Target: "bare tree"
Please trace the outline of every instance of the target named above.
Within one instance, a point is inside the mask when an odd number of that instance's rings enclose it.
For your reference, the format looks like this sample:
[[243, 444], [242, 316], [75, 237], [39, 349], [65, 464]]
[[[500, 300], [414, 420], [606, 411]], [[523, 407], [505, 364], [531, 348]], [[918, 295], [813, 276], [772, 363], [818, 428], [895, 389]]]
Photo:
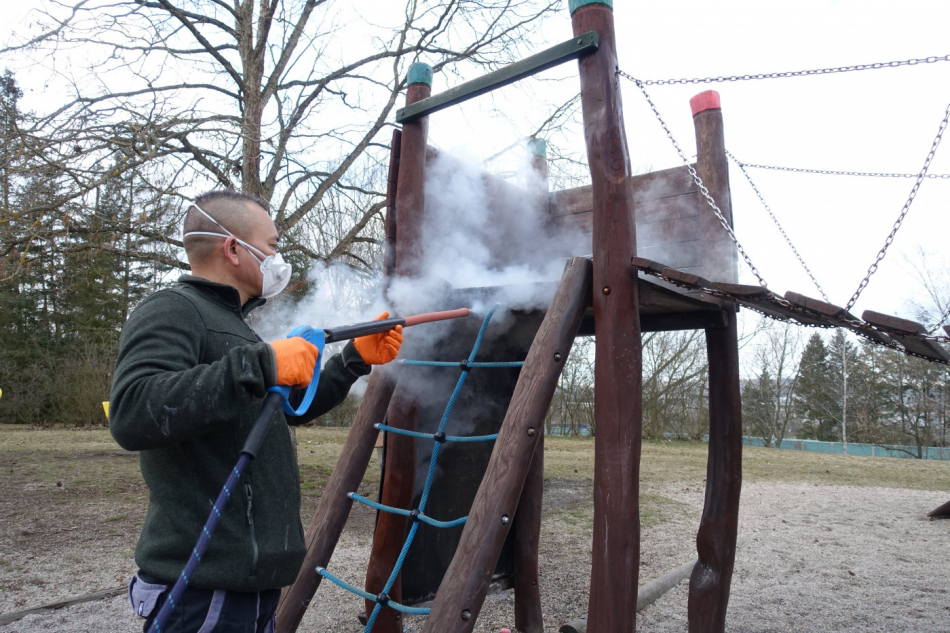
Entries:
[[755, 379], [747, 383], [743, 391], [743, 414], [744, 422], [750, 432], [761, 439], [764, 445], [779, 448], [794, 418], [796, 388], [801, 374], [800, 355], [802, 345], [800, 327], [790, 322], [771, 322], [762, 330], [760, 341], [756, 349], [755, 358], [759, 373]]
[[679, 438], [699, 440], [708, 429], [707, 379], [708, 371], [702, 330], [681, 332], [657, 332], [643, 335], [643, 412], [645, 437], [660, 438], [667, 432]]
[[[554, 0], [445, 0], [434, 2], [375, 3], [371, 12], [365, 5], [324, 0], [87, 0], [74, 3], [48, 0], [37, 21], [42, 31], [13, 43], [2, 52], [48, 68], [65, 57], [86, 62], [80, 71], [58, 74], [72, 95], [69, 101], [38, 114], [17, 133], [32, 154], [61, 173], [59, 195], [41, 205], [21, 210], [19, 217], [24, 223], [74, 200], [90, 204], [90, 194], [109, 180], [131, 171], [157, 196], [187, 198], [198, 189], [214, 186], [239, 188], [270, 202], [278, 225], [298, 252], [312, 259], [342, 258], [357, 266], [368, 265], [364, 240], [377, 241], [371, 219], [382, 211], [383, 178], [364, 178], [386, 160], [387, 129], [410, 62], [424, 59], [438, 73], [461, 75], [480, 68], [491, 69], [522, 55], [545, 16], [561, 5]], [[149, 239], [152, 247], [138, 251], [139, 256], [183, 268], [174, 234], [181, 214], [171, 211], [152, 221], [114, 227]], [[346, 220], [333, 223], [343, 202]]]

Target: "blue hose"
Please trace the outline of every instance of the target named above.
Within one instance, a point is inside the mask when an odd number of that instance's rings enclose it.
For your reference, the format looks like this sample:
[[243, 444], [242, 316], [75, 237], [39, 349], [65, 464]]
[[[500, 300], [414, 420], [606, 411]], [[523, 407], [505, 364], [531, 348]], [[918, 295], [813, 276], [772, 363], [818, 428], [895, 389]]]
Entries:
[[186, 564], [149, 629], [149, 633], [161, 633], [171, 614], [188, 585], [205, 553], [232, 491], [237, 485], [249, 461], [255, 457], [266, 433], [282, 400], [281, 393], [269, 392], [265, 398], [260, 414], [252, 427], [241, 453], [240, 457], [215, 501], [197, 542]]

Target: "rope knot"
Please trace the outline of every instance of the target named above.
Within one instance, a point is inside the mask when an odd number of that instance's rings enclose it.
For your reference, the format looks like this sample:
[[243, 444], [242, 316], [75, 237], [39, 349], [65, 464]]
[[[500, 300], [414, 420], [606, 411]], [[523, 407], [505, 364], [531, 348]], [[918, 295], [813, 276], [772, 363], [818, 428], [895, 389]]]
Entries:
[[470, 368], [468, 359], [463, 359], [465, 360], [460, 361], [459, 365], [462, 371], [465, 372], [470, 371], [471, 367]]
[[410, 518], [414, 521], [418, 521], [420, 513], [418, 509], [413, 509], [410, 513]]
[[436, 442], [443, 443], [446, 441], [446, 435], [443, 431], [439, 431], [433, 435], [433, 438]]
[[380, 605], [385, 607], [388, 603], [390, 599], [387, 593], [383, 592], [378, 594], [376, 598], [376, 602]]

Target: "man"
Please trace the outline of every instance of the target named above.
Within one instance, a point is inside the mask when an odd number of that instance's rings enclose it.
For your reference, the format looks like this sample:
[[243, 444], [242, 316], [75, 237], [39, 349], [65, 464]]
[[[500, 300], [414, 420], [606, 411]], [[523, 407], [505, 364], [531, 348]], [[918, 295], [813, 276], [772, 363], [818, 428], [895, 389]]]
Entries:
[[[276, 250], [279, 235], [263, 201], [232, 191], [214, 191], [198, 197], [186, 215], [184, 245], [193, 275], [183, 275], [173, 287], [157, 292], [138, 305], [123, 329], [111, 395], [110, 430], [121, 447], [140, 451], [140, 466], [149, 491], [149, 507], [134, 557], [140, 569], [129, 585], [130, 600], [147, 631], [191, 553], [216, 496], [235, 463], [270, 385], [304, 386], [311, 381], [318, 348], [298, 337], [265, 343], [247, 326], [245, 315], [285, 288], [292, 272]], [[370, 365], [394, 360], [402, 341], [401, 327], [388, 333], [358, 338], [325, 363], [312, 407], [299, 418], [278, 413], [256, 457], [232, 493], [210, 545], [163, 632], [272, 632], [280, 588], [295, 581], [306, 551], [300, 516], [300, 482], [295, 450], [287, 426], [308, 422], [342, 402], [355, 380], [371, 371]]]

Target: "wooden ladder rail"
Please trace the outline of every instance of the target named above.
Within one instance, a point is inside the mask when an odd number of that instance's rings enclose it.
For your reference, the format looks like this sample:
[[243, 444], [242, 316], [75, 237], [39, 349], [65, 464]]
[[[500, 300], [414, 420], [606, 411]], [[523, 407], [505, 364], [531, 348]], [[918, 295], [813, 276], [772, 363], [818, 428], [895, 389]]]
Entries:
[[518, 506], [533, 459], [544, 432], [544, 420], [563, 367], [591, 298], [592, 264], [587, 258], [571, 258], [567, 263], [559, 285], [522, 369], [484, 477], [474, 501], [457, 550], [442, 582], [423, 631], [430, 633], [459, 633], [472, 630], [490, 584], [491, 577]]
[[396, 383], [395, 372], [380, 367], [375, 369], [335, 467], [325, 488], [306, 535], [307, 554], [295, 583], [283, 590], [278, 607], [276, 632], [281, 633], [295, 633], [322, 579], [315, 568], [327, 566], [344, 527], [353, 503], [346, 493], [357, 490], [372, 456], [378, 433], [373, 425], [384, 420]]

